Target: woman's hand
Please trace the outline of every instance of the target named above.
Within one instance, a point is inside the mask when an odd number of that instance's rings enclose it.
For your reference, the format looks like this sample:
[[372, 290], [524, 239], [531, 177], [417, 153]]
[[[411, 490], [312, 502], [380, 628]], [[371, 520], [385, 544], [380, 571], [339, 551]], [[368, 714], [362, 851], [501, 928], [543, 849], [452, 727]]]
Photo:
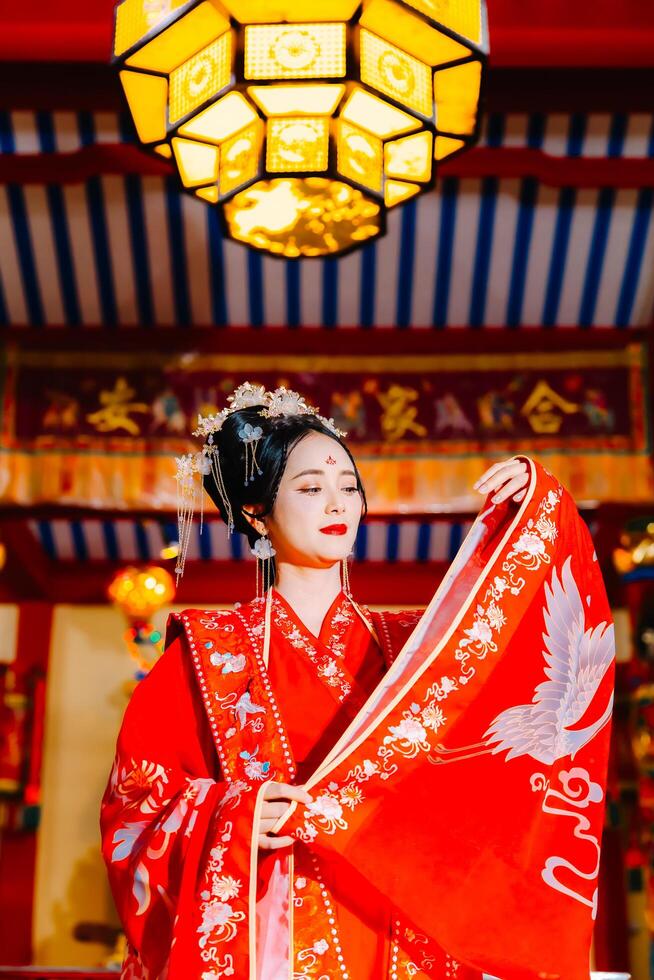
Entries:
[[279, 837], [269, 834], [279, 818], [286, 810], [289, 802], [295, 801], [306, 805], [312, 801], [311, 795], [301, 787], [271, 781], [267, 785], [264, 793], [259, 825], [259, 832], [258, 845], [261, 850], [274, 850], [291, 845], [295, 842], [294, 838], [289, 836]]
[[484, 495], [495, 492], [491, 499], [491, 503], [500, 503], [510, 497], [516, 502], [520, 502], [524, 498], [529, 478], [528, 466], [524, 461], [516, 460], [506, 460], [491, 466], [472, 487]]

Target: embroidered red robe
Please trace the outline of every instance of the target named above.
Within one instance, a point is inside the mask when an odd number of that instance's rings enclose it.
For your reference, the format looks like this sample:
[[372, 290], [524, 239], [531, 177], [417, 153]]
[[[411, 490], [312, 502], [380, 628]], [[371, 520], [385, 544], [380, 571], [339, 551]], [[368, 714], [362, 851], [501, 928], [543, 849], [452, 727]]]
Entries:
[[[592, 546], [570, 498], [547, 472], [530, 462], [530, 485], [522, 505], [491, 507], [481, 513], [455, 562], [414, 632], [415, 616], [368, 617], [388, 660], [403, 647], [388, 671], [362, 619], [348, 624], [350, 605], [341, 601], [332, 609], [320, 637], [312, 638], [278, 597], [271, 605], [270, 664], [263, 664], [264, 604], [257, 601], [227, 613], [189, 612], [173, 620], [168, 652], [134, 694], [126, 715], [103, 808], [104, 849], [113, 889], [131, 948], [122, 974], [128, 978], [281, 980], [285, 978], [478, 977], [481, 969], [509, 980], [585, 980], [596, 899], [613, 668], [612, 626]], [[298, 839], [292, 850], [259, 856], [255, 841], [265, 781], [302, 782], [307, 778], [315, 803], [291, 809], [279, 822]]]
[[[116, 760], [103, 805], [105, 852], [112, 886], [130, 945], [124, 976], [214, 980], [222, 976], [249, 977], [246, 878], [249, 871], [253, 805], [257, 786], [268, 778], [301, 783], [310, 776], [360, 710], [418, 620], [420, 612], [373, 614], [356, 608], [342, 592], [326, 615], [318, 638], [312, 635], [275, 591], [271, 609], [271, 647], [267, 670], [262, 660], [264, 603], [256, 601], [231, 613], [190, 612], [171, 618], [166, 653], [133, 695], [121, 728]], [[440, 976], [442, 967], [463, 978], [464, 969], [400, 920], [391, 903], [354, 870], [338, 862], [320, 861], [300, 842], [294, 848], [293, 909], [285, 908], [287, 923], [273, 922], [273, 935], [260, 935], [259, 976], [280, 979], [278, 936], [286, 930], [295, 977], [348, 976], [353, 980], [402, 976]], [[273, 893], [284, 857], [261, 853], [254, 886], [260, 894]], [[184, 926], [193, 916], [185, 895], [193, 896], [203, 911], [192, 931]], [[233, 809], [241, 818], [239, 840], [228, 816]]]

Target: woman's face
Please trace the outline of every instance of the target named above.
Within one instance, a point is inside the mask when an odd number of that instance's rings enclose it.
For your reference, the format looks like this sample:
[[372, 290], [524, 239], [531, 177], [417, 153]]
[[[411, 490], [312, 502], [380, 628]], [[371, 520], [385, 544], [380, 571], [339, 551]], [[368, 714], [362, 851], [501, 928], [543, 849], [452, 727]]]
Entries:
[[277, 554], [277, 561], [312, 567], [328, 567], [351, 554], [362, 512], [362, 502], [351, 460], [339, 443], [324, 434], [312, 431], [298, 442], [289, 454], [272, 512], [265, 520], [266, 529]]

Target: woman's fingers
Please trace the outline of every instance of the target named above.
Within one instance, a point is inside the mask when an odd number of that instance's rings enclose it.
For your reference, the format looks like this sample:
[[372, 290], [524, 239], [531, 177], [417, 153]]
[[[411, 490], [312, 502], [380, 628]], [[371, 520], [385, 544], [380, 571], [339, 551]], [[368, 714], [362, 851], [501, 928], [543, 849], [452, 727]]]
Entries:
[[262, 807], [259, 820], [261, 825], [267, 823], [272, 826], [277, 823], [280, 818], [289, 811], [289, 803], [264, 803]]
[[489, 477], [482, 478], [474, 487], [481, 493], [486, 494], [491, 493], [499, 488], [509, 480], [520, 476], [524, 485], [528, 479], [528, 472], [526, 464], [520, 461], [514, 462], [507, 462], [503, 464]]
[[482, 493], [488, 493], [494, 487], [498, 487], [510, 477], [514, 476], [518, 473], [527, 473], [527, 465], [520, 460], [513, 461], [509, 460], [500, 466], [488, 477], [480, 481], [478, 489]]
[[306, 804], [312, 802], [313, 797], [301, 786], [294, 786], [287, 784], [271, 781], [267, 785], [263, 795], [264, 800], [279, 800], [294, 801]]
[[259, 848], [263, 850], [276, 850], [281, 848], [290, 846], [295, 843], [294, 839], [288, 836], [280, 837], [261, 835], [258, 842]]
[[491, 498], [493, 503], [500, 503], [519, 491], [524, 487], [524, 477], [521, 475], [510, 480]]
[[[512, 465], [512, 461], [503, 460], [490, 466], [475, 483], [473, 486], [474, 489], [481, 489], [481, 486], [487, 482], [499, 469], [508, 465]], [[521, 465], [519, 461], [516, 461], [516, 465]]]
[[259, 833], [262, 835], [270, 833], [276, 825], [278, 823], [279, 817], [273, 818], [264, 818], [260, 819], [259, 824]]
[[293, 845], [294, 841], [292, 837], [271, 835], [270, 832], [288, 808], [288, 804], [292, 801], [307, 804], [313, 800], [309, 792], [302, 787], [271, 781], [265, 787], [259, 823], [259, 836], [258, 840], [259, 848], [263, 850], [275, 850]]
[[289, 803], [281, 801], [277, 802], [268, 801], [264, 800], [261, 809], [261, 819], [277, 818], [287, 811]]

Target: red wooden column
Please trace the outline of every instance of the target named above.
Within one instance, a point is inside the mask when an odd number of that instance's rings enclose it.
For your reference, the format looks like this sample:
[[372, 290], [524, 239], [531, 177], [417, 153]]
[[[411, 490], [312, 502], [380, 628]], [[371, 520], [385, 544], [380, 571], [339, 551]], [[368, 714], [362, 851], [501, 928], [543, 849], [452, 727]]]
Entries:
[[[36, 858], [36, 826], [22, 826], [0, 828], [0, 962], [4, 965], [26, 965], [32, 962], [32, 929]], [[46, 678], [51, 638], [52, 604], [43, 602], [25, 602], [20, 605], [16, 657], [11, 666], [15, 670], [17, 691], [32, 690], [37, 678]], [[27, 800], [17, 797], [11, 800], [7, 808], [11, 816], [20, 813], [22, 803], [29, 803], [35, 808], [28, 812], [35, 818], [38, 814], [38, 791], [42, 734], [42, 721], [32, 711], [27, 736], [31, 749], [28, 768], [26, 759], [25, 778], [30, 780], [31, 799]]]

